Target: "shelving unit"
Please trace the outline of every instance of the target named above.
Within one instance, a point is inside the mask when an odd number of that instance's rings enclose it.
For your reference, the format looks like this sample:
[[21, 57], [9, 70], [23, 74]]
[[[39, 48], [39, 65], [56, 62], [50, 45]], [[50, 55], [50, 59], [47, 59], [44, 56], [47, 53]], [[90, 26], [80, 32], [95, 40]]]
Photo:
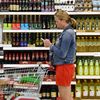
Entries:
[[[54, 12], [0, 12], [0, 15], [54, 15], [56, 13]], [[100, 15], [100, 12], [68, 12], [69, 15]]]
[[94, 76], [96, 75], [92, 76], [88, 76], [82, 75], [83, 76], [76, 75], [76, 79], [100, 79], [100, 76]]

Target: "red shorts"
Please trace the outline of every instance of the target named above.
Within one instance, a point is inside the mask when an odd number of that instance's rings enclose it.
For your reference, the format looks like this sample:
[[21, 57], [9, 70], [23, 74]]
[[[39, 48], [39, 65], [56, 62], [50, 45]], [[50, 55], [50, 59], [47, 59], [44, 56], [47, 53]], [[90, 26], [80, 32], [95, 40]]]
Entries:
[[57, 65], [56, 68], [56, 84], [60, 86], [70, 86], [71, 84], [71, 82], [73, 78], [74, 72], [75, 74], [75, 69], [74, 64], [63, 64], [61, 65]]

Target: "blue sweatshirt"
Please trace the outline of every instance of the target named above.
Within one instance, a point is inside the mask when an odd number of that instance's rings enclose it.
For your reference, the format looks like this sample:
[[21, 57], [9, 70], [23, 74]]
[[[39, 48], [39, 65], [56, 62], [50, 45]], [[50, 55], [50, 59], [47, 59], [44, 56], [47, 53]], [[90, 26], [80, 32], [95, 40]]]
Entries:
[[52, 55], [51, 60], [52, 58], [53, 65], [68, 64], [73, 64], [75, 60], [76, 56], [75, 58], [76, 52], [76, 35], [73, 28], [72, 28], [70, 24], [68, 24], [68, 25], [63, 31], [58, 38], [54, 46], [53, 44], [50, 48], [50, 51]]

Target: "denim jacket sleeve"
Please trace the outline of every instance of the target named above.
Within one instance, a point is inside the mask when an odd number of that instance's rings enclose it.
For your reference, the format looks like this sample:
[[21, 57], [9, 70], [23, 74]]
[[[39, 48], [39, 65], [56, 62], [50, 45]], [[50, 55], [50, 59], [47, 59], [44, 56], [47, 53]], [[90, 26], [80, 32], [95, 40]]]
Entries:
[[61, 34], [61, 38], [58, 38], [62, 40], [60, 41], [59, 39], [59, 42], [61, 42], [60, 45], [60, 47], [56, 46], [57, 45], [53, 45], [50, 47], [50, 51], [51, 51], [57, 56], [62, 59], [65, 59], [66, 55], [67, 57], [68, 50], [70, 46], [72, 37], [72, 35], [69, 31], [65, 31]]

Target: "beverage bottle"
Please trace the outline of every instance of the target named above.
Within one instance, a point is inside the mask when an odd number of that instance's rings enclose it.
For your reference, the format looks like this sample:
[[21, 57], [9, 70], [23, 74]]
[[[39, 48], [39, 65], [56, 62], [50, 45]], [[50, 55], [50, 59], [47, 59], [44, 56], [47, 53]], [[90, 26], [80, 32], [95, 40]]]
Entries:
[[92, 47], [93, 49], [93, 39], [90, 35], [89, 39], [89, 43], [88, 41], [89, 47], [88, 51], [89, 49], [89, 52], [92, 52], [93, 51]]
[[56, 40], [55, 41], [56, 36], [55, 38], [55, 33], [53, 33], [52, 36], [52, 43], [55, 44]]
[[84, 31], [85, 31], [85, 23], [84, 19], [86, 18], [82, 17], [81, 22], [81, 30]]
[[57, 96], [57, 90], [55, 86], [52, 86], [51, 89], [51, 96], [52, 100], [56, 100]]
[[99, 76], [100, 74], [100, 68], [99, 61], [97, 60], [95, 60], [95, 66], [94, 71], [96, 76]]
[[81, 100], [82, 96], [82, 86], [80, 82], [80, 80], [78, 80], [75, 88], [75, 96], [76, 98], [74, 99], [78, 100], [77, 99]]
[[44, 86], [42, 86], [42, 99], [45, 99], [46, 97], [46, 87]]
[[78, 76], [79, 75], [83, 75], [83, 66], [81, 58], [78, 62], [77, 71]]
[[91, 31], [94, 32], [96, 30], [95, 25], [95, 20], [92, 16], [91, 21]]
[[89, 75], [89, 72], [88, 63], [87, 59], [85, 59], [84, 64], [84, 75]]
[[40, 33], [40, 39], [39, 37], [40, 42], [39, 40], [39, 46], [41, 46], [42, 48], [43, 44], [43, 40], [41, 39], [42, 37], [42, 33]]
[[84, 30], [89, 31], [91, 30], [90, 23], [90, 18], [88, 16], [86, 19], [86, 24], [85, 22], [86, 28], [86, 29]]
[[89, 65], [89, 75], [94, 75], [94, 65], [93, 60], [90, 60]]
[[95, 98], [95, 88], [93, 80], [90, 80], [89, 87], [89, 98], [91, 99]]
[[100, 99], [100, 80], [96, 80], [95, 87], [95, 91], [96, 97], [94, 98], [99, 99]]
[[51, 98], [50, 91], [50, 86], [47, 86], [46, 91], [46, 98], [49, 99]]
[[39, 37], [39, 33], [37, 33], [36, 36], [36, 42], [35, 42], [37, 47], [38, 47], [40, 43], [38, 42], [40, 42]]
[[20, 42], [19, 33], [16, 33], [16, 45], [17, 47], [20, 46]]
[[84, 80], [82, 86], [83, 86], [82, 89], [82, 98], [87, 99], [89, 98], [89, 90], [87, 80]]
[[96, 15], [95, 22], [95, 27], [96, 29], [94, 30], [98, 31], [100, 29], [99, 26], [100, 28], [99, 19]]

